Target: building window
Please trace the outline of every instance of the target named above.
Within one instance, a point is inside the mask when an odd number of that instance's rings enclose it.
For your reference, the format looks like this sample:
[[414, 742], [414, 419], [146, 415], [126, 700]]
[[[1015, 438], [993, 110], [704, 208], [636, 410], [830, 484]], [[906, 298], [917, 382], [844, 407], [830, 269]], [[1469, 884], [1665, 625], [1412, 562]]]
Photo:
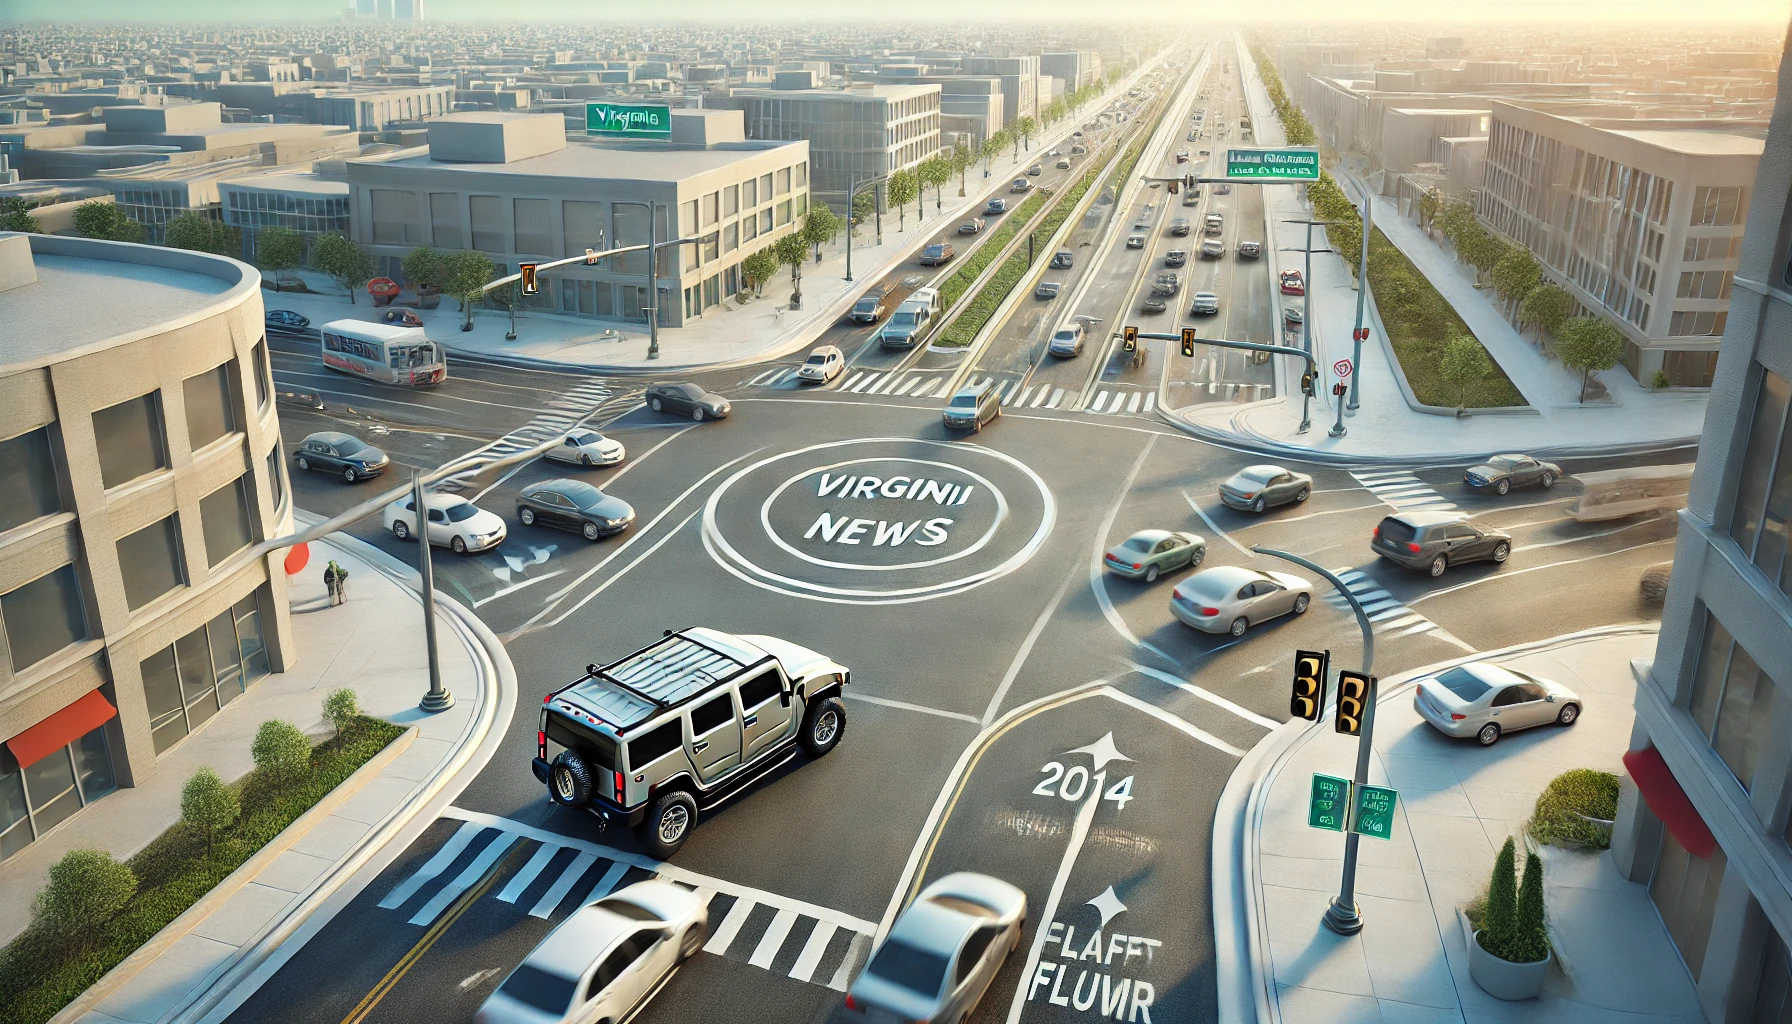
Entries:
[[790, 200], [786, 200], [777, 204], [776, 208], [776, 223], [781, 226], [790, 224], [792, 219], [792, 204]]
[[61, 511], [62, 505], [48, 428], [44, 427], [0, 442], [0, 533]]
[[373, 226], [373, 241], [377, 244], [422, 244], [423, 238], [418, 194], [409, 191], [369, 189]]
[[253, 351], [253, 361], [258, 409], [265, 409], [271, 395], [271, 369], [266, 342], [264, 338], [257, 341]]
[[1727, 311], [1684, 311], [1678, 310], [1672, 312], [1670, 319], [1669, 337], [1719, 337], [1723, 335], [1727, 322]]
[[276, 513], [283, 507], [285, 496], [285, 485], [282, 473], [283, 469], [282, 450], [277, 443], [266, 456], [270, 492], [272, 499], [271, 504]]
[[774, 197], [773, 184], [773, 176], [770, 172], [758, 177], [759, 201], [764, 202], [770, 201]]
[[116, 546], [128, 605], [134, 611], [184, 584], [184, 576], [177, 517], [172, 515], [118, 540]]
[[530, 199], [518, 198], [513, 201], [516, 246], [514, 251], [518, 253], [544, 256], [553, 254], [553, 244], [550, 217], [549, 201], [545, 199]]
[[74, 566], [66, 565], [0, 596], [0, 620], [4, 621], [14, 673], [19, 673], [64, 649], [88, 638], [84, 603]]
[[791, 186], [791, 168], [784, 168], [776, 171], [776, 194], [781, 196], [789, 193]]
[[739, 186], [729, 186], [721, 191], [723, 209], [721, 214], [725, 217], [733, 216], [739, 212]]
[[465, 245], [461, 222], [459, 194], [453, 193], [429, 193], [429, 204], [433, 243], [437, 247], [448, 249], [462, 249]]
[[18, 852], [81, 809], [116, 789], [116, 776], [103, 724], [71, 742], [22, 768], [10, 751], [0, 746], [0, 862]]
[[1788, 546], [1788, 523], [1792, 518], [1792, 421], [1787, 412], [1792, 402], [1792, 386], [1776, 374], [1763, 368], [1748, 437], [1737, 472], [1737, 489], [1728, 532], [1749, 559], [1762, 570], [1770, 583], [1792, 595], [1792, 561], [1785, 558]]
[[208, 566], [215, 567], [231, 555], [247, 547], [253, 540], [245, 475], [201, 498], [200, 509]]
[[[772, 209], [769, 207], [759, 212], [759, 228], [761, 234], [768, 233], [773, 230], [773, 218], [774, 214]], [[786, 207], [786, 216], [788, 212]]]
[[722, 247], [724, 252], [732, 252], [739, 247], [740, 236], [738, 223], [731, 223], [726, 225], [722, 233]]
[[1768, 742], [1776, 684], [1742, 645], [1736, 642], [1717, 619], [1707, 611], [1704, 639], [1695, 670], [1688, 709], [1701, 732], [1744, 789], [1749, 789], [1761, 751]]
[[223, 363], [211, 370], [186, 379], [183, 386], [190, 446], [196, 451], [237, 429], [234, 420], [232, 394], [228, 363]]
[[104, 487], [111, 488], [169, 466], [158, 392], [150, 393], [95, 412], [93, 422]]
[[743, 206], [750, 209], [759, 203], [757, 179], [749, 179], [741, 185], [743, 193]]
[[[615, 203], [612, 207], [612, 229], [610, 246], [619, 247], [650, 243], [650, 225], [648, 208], [645, 204]], [[623, 254], [612, 259], [614, 272], [631, 275], [646, 275], [648, 267], [646, 251], [638, 251]]]
[[501, 202], [498, 197], [474, 195], [469, 198], [473, 249], [489, 253], [504, 253], [506, 248]]
[[1662, 843], [1649, 887], [1650, 896], [1695, 982], [1700, 975], [1720, 885], [1727, 863], [1721, 847], [1714, 847], [1708, 859], [1690, 855], [1669, 830], [1664, 829]]
[[1792, 957], [1776, 928], [1770, 924], [1764, 929], [1767, 933], [1762, 945], [1762, 959], [1752, 1011], [1748, 1019], [1751, 1024], [1792, 1024]]
[[1690, 224], [1694, 226], [1708, 225], [1723, 226], [1736, 224], [1743, 212], [1741, 187], [1701, 187], [1696, 187], [1692, 204]]
[[604, 211], [602, 202], [567, 200], [562, 203], [563, 226], [565, 250], [567, 256], [577, 255], [587, 250], [601, 251], [605, 248], [604, 233]]

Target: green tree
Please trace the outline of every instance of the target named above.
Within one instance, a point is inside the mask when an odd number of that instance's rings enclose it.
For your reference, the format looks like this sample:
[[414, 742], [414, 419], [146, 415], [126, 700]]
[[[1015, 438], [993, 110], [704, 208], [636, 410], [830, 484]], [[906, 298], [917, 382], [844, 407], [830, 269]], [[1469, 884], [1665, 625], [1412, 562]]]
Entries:
[[331, 722], [339, 736], [348, 731], [362, 716], [356, 691], [351, 688], [343, 687], [331, 691], [326, 697], [322, 706], [323, 716]]
[[1508, 252], [1492, 267], [1491, 280], [1501, 298], [1516, 306], [1521, 306], [1524, 299], [1540, 285], [1541, 269], [1535, 258], [1528, 249], [1509, 245]]
[[137, 891], [138, 880], [128, 865], [118, 862], [107, 852], [96, 849], [74, 849], [65, 854], [50, 868], [47, 883], [36, 896], [33, 907], [34, 926], [62, 939], [84, 946], [93, 939], [95, 930], [115, 916]]
[[1453, 197], [1443, 200], [1436, 219], [1437, 225], [1444, 237], [1454, 245], [1458, 245], [1458, 239], [1466, 229], [1477, 226], [1472, 205], [1465, 199]]
[[757, 294], [761, 294], [765, 283], [775, 274], [780, 264], [771, 246], [761, 249], [745, 258], [742, 263], [742, 270]]
[[281, 288], [280, 274], [301, 265], [304, 254], [304, 238], [297, 231], [281, 226], [271, 226], [262, 229], [256, 236], [256, 262], [260, 268], [271, 273], [277, 293]]
[[801, 297], [800, 288], [801, 269], [809, 254], [809, 245], [800, 232], [793, 232], [777, 240], [771, 247], [772, 255], [780, 265], [789, 265], [793, 285], [792, 306], [800, 306]]
[[1564, 323], [1558, 335], [1560, 342], [1558, 353], [1564, 366], [1581, 374], [1579, 401], [1584, 402], [1586, 387], [1592, 373], [1606, 370], [1616, 365], [1623, 351], [1624, 335], [1614, 324], [1602, 317], [1589, 316], [1572, 319]]
[[302, 780], [309, 771], [311, 746], [306, 735], [291, 723], [276, 719], [263, 721], [252, 743], [251, 753], [257, 773], [263, 781], [273, 786], [277, 794], [283, 797], [288, 786]]
[[484, 286], [496, 276], [496, 268], [490, 258], [474, 250], [459, 250], [449, 254], [444, 261], [442, 290], [460, 301], [464, 317], [462, 331], [471, 331], [474, 305], [484, 295]]
[[[1030, 139], [1039, 132], [1040, 128], [1037, 118], [1032, 115], [1023, 115], [1015, 122], [1015, 134], [1026, 144], [1026, 148], [1030, 151]], [[1018, 157], [1018, 148], [1015, 153]]]
[[1488, 891], [1481, 940], [1483, 948], [1496, 957], [1509, 960], [1517, 923], [1517, 887], [1514, 840], [1508, 836], [1496, 859]]
[[374, 260], [350, 239], [339, 233], [331, 232], [319, 236], [313, 245], [312, 264], [318, 270], [328, 275], [347, 290], [353, 305], [356, 293], [374, 276], [375, 268]]
[[979, 153], [983, 162], [985, 176], [988, 176], [992, 159], [999, 154], [1004, 147], [1004, 132], [998, 131], [982, 142]]
[[407, 253], [401, 261], [401, 271], [404, 277], [404, 283], [420, 295], [427, 291], [442, 291], [447, 277], [447, 257], [440, 251], [427, 246], [420, 246]]
[[1535, 853], [1527, 853], [1524, 874], [1517, 898], [1516, 917], [1510, 959], [1515, 962], [1531, 963], [1542, 960], [1548, 955], [1550, 947], [1547, 934], [1542, 859]]
[[1439, 372], [1443, 379], [1458, 390], [1458, 412], [1465, 408], [1467, 390], [1493, 374], [1493, 366], [1483, 346], [1474, 337], [1458, 334], [1446, 342], [1439, 363]]
[[918, 198], [919, 192], [918, 179], [912, 171], [907, 169], [901, 169], [889, 174], [885, 186], [887, 201], [896, 208], [899, 214], [899, 230], [905, 230], [905, 204]]
[[850, 223], [854, 227], [873, 217], [876, 211], [876, 201], [875, 189], [867, 189], [853, 195]]
[[953, 151], [951, 162], [952, 170], [958, 175], [959, 181], [958, 197], [964, 197], [967, 193], [966, 176], [967, 170], [977, 162], [978, 155], [967, 146], [956, 146]]
[[202, 766], [193, 772], [183, 786], [181, 803], [182, 823], [204, 835], [207, 862], [211, 862], [216, 834], [237, 820], [240, 814], [240, 805], [236, 795], [210, 767]]
[[814, 247], [816, 257], [819, 263], [819, 248], [822, 243], [829, 241], [836, 237], [841, 226], [841, 220], [826, 203], [818, 203], [812, 206], [804, 218], [800, 233], [805, 242]]
[[129, 217], [113, 203], [99, 200], [82, 203], [74, 212], [73, 221], [76, 229], [83, 237], [124, 242], [143, 242], [144, 230], [142, 225]]
[[1536, 325], [1539, 330], [1539, 339], [1545, 333], [1556, 335], [1573, 312], [1574, 301], [1571, 295], [1563, 289], [1552, 284], [1541, 284], [1526, 294], [1519, 306], [1519, 324], [1524, 325]]
[[31, 208], [23, 199], [15, 196], [0, 197], [0, 231], [10, 231], [26, 233], [42, 233], [41, 223], [29, 212]]
[[1430, 239], [1435, 219], [1441, 206], [1441, 200], [1437, 191], [1433, 189], [1424, 193], [1419, 200], [1418, 209], [1420, 225]]
[[934, 187], [936, 197], [936, 210], [942, 209], [942, 187], [952, 179], [953, 166], [947, 158], [936, 154], [921, 163], [916, 170], [922, 185]]
[[241, 256], [241, 232], [214, 219], [192, 212], [186, 212], [169, 221], [164, 230], [164, 244], [173, 248], [232, 256]]

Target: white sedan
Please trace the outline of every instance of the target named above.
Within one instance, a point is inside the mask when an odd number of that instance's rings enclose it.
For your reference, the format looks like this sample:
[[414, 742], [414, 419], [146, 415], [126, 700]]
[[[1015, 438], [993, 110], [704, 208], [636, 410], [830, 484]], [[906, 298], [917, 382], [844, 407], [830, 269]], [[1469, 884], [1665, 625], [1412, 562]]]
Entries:
[[1289, 573], [1257, 571], [1239, 566], [1216, 566], [1190, 576], [1176, 586], [1171, 603], [1172, 614], [1185, 625], [1207, 633], [1228, 633], [1234, 637], [1242, 637], [1251, 626], [1288, 614], [1301, 615], [1308, 609], [1313, 596], [1312, 583]]
[[545, 1024], [626, 1020], [667, 982], [676, 968], [701, 948], [707, 929], [707, 905], [691, 891], [675, 883], [654, 879], [637, 883], [574, 912], [527, 955], [478, 1009], [475, 1024]]
[[823, 345], [818, 347], [811, 352], [804, 364], [799, 367], [796, 375], [799, 380], [806, 383], [826, 384], [844, 372], [845, 362], [844, 354], [838, 347], [831, 345]]
[[[497, 515], [479, 508], [467, 499], [458, 495], [426, 494], [425, 499], [429, 519], [428, 532], [430, 544], [449, 547], [459, 554], [488, 550], [495, 547], [505, 539], [507, 531], [504, 521]], [[416, 513], [413, 497], [406, 497], [387, 506], [383, 514], [383, 526], [401, 541], [409, 540], [417, 534]]]
[[579, 430], [567, 434], [560, 443], [546, 452], [544, 458], [581, 465], [587, 467], [616, 465], [624, 460], [626, 452], [622, 443], [592, 430]]
[[1027, 914], [1026, 894], [1007, 882], [977, 873], [957, 872], [934, 881], [900, 915], [848, 991], [845, 1008], [881, 1022], [897, 1020], [942, 1024], [961, 1024], [969, 1017], [1011, 952], [1020, 945]]

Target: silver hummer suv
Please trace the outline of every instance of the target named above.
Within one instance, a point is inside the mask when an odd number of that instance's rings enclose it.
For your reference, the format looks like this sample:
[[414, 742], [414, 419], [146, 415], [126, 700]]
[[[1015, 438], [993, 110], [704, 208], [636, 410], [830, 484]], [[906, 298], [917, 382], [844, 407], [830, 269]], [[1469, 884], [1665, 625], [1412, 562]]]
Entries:
[[705, 627], [666, 632], [660, 641], [607, 666], [589, 665], [585, 675], [544, 698], [533, 771], [553, 802], [638, 828], [651, 855], [665, 860], [680, 847], [699, 818], [794, 756], [799, 745], [812, 756], [824, 755], [838, 742], [847, 721], [841, 695], [851, 672], [818, 652], [769, 636], [729, 634]]

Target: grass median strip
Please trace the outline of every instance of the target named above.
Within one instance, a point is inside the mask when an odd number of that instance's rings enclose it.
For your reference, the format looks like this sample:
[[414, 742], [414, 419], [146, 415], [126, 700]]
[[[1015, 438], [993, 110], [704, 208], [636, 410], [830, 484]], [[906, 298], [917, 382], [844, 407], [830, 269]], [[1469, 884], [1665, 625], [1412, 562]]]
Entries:
[[982, 245], [977, 248], [941, 286], [941, 300], [943, 309], [950, 309], [984, 270], [997, 253], [1014, 237], [1044, 203], [1047, 196], [1035, 189], [1032, 195], [1018, 206], [1012, 215], [1007, 218]]

